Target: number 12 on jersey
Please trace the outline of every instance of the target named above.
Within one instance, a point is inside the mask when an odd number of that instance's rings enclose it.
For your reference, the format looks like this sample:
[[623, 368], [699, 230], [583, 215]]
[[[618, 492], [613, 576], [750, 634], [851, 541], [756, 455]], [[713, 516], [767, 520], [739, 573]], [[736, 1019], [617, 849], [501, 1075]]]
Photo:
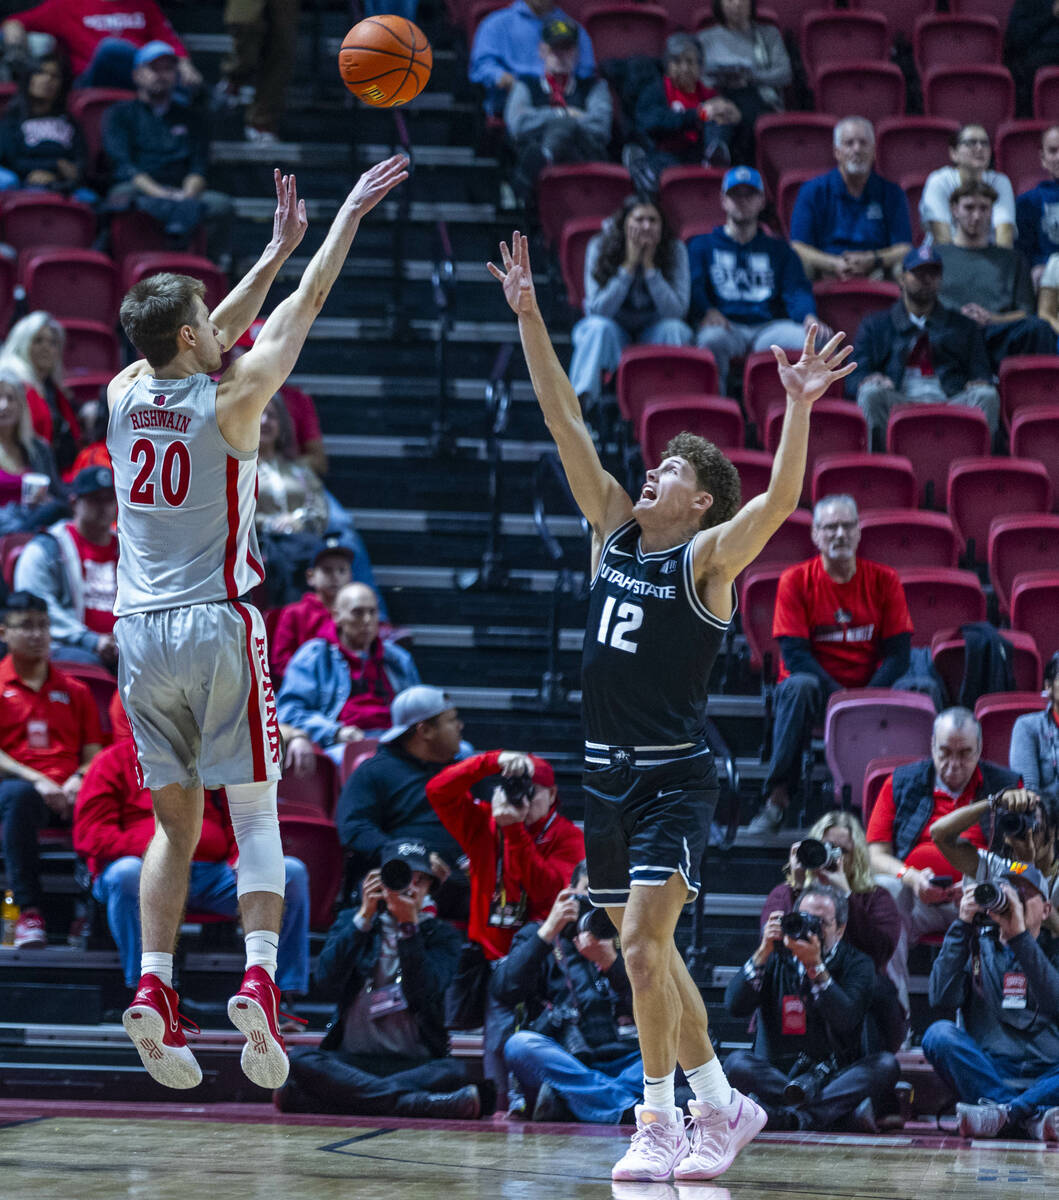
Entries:
[[[640, 628], [643, 622], [644, 612], [641, 606], [625, 601], [614, 612], [617, 601], [615, 597], [609, 596], [605, 599], [596, 641], [604, 645], [608, 643], [614, 648], [635, 654], [638, 648], [635, 642], [630, 640], [625, 636]], [[612, 616], [616, 616], [617, 620], [611, 629]]]

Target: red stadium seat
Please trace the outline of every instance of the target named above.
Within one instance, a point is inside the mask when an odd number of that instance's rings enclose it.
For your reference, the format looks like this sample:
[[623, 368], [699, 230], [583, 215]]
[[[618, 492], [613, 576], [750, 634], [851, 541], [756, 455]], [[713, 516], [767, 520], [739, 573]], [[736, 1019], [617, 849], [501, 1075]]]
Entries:
[[622, 416], [636, 428], [642, 411], [648, 401], [676, 393], [696, 393], [714, 395], [719, 393], [717, 370], [713, 356], [709, 351], [688, 347], [673, 347], [634, 345], [624, 349], [618, 368], [616, 384], [618, 405]]
[[16, 260], [0, 255], [0, 330], [6, 331], [10, 325], [15, 309], [15, 290], [17, 274]]
[[[1011, 588], [1015, 578], [1022, 573], [1036, 570], [1059, 563], [1059, 515], [1050, 514], [1024, 514], [996, 517], [990, 522], [988, 545], [988, 559], [989, 575], [1002, 617], [1010, 613]], [[1059, 619], [1056, 620], [1057, 642], [1059, 642]]]
[[833, 128], [839, 118], [824, 112], [785, 112], [764, 114], [755, 122], [756, 159], [768, 193], [774, 197], [780, 175], [793, 163], [798, 164], [799, 169], [821, 173], [835, 166], [833, 143]]
[[[958, 629], [939, 630], [934, 636], [931, 643], [931, 654], [935, 668], [943, 680], [951, 704], [958, 704], [964, 677], [966, 649], [965, 639]], [[1012, 629], [1004, 629], [1000, 635], [1011, 648], [1011, 662], [1017, 691], [1030, 691], [1041, 683], [1041, 660], [1035, 641], [1031, 635]]]
[[164, 272], [188, 275], [202, 280], [206, 288], [205, 303], [211, 312], [217, 307], [228, 293], [230, 286], [227, 275], [209, 259], [195, 254], [170, 252], [147, 252], [132, 255], [122, 261], [121, 265], [123, 293], [144, 278]]
[[91, 247], [96, 232], [96, 216], [88, 205], [52, 193], [29, 191], [15, 193], [3, 200], [0, 212], [0, 238], [9, 245], [20, 251], [37, 247], [57, 246], [87, 248]]
[[135, 99], [136, 92], [128, 90], [90, 87], [71, 90], [68, 101], [68, 110], [71, 117], [80, 124], [85, 138], [88, 155], [88, 170], [90, 175], [97, 174], [102, 164], [102, 130], [104, 114], [115, 103]]
[[1002, 39], [1001, 28], [996, 17], [928, 13], [917, 19], [913, 39], [914, 60], [921, 75], [933, 67], [973, 63], [999, 63]]
[[373, 757], [379, 744], [378, 738], [365, 738], [360, 741], [347, 743], [344, 750], [342, 763], [339, 769], [338, 781], [339, 789], [343, 786], [349, 777], [362, 763]]
[[579, 313], [582, 311], [585, 293], [585, 267], [589, 242], [601, 231], [602, 219], [593, 216], [567, 220], [562, 229], [559, 252], [560, 269], [566, 289], [568, 304]]
[[[151, 216], [134, 209], [116, 213], [111, 216], [109, 228], [111, 251], [115, 261], [122, 263], [134, 255], [153, 253], [171, 253], [168, 240], [161, 223]], [[200, 226], [191, 237], [188, 252], [200, 256], [205, 254], [206, 244], [205, 228]]]
[[1059, 118], [1059, 66], [1049, 65], [1038, 69], [1034, 77], [1033, 98], [1033, 112], [1036, 119], [1053, 121]]
[[858, 553], [860, 557], [885, 564], [896, 569], [904, 567], [957, 567], [959, 543], [950, 518], [945, 513], [923, 512], [917, 509], [872, 509], [861, 514], [861, 537]]
[[[784, 31], [797, 35], [800, 30], [802, 21], [807, 13], [822, 10], [834, 9], [836, 0], [795, 0], [776, 6], [772, 21]], [[690, 26], [691, 29], [702, 28], [715, 23], [713, 7], [710, 3], [698, 0], [701, 24]], [[764, 7], [758, 7], [756, 20], [760, 22], [767, 19]]]
[[725, 171], [718, 168], [695, 166], [674, 166], [666, 169], [661, 173], [659, 187], [659, 204], [670, 226], [681, 240], [687, 238], [685, 230], [706, 224], [711, 226], [724, 223], [725, 218], [721, 202], [720, 184]]
[[925, 13], [933, 12], [936, 6], [934, 0], [876, 0], [849, 0], [849, 7], [855, 11], [866, 9], [877, 9], [886, 12], [891, 28], [897, 33], [901, 33], [908, 42], [912, 40], [916, 21]]
[[15, 564], [25, 544], [35, 536], [35, 531], [17, 531], [0, 535], [0, 574], [9, 589], [13, 587], [13, 575]]
[[782, 172], [776, 187], [775, 207], [783, 236], [789, 237], [791, 221], [797, 197], [804, 183], [818, 176], [820, 171], [797, 169]]
[[975, 15], [998, 16], [998, 10], [995, 0], [947, 0], [947, 6], [950, 12], [961, 15]]
[[903, 114], [905, 110], [905, 80], [900, 68], [891, 62], [865, 60], [822, 66], [815, 75], [814, 89], [818, 108], [826, 112], [856, 113], [874, 121]]
[[986, 599], [978, 578], [973, 572], [948, 568], [922, 567], [902, 567], [898, 571], [914, 626], [912, 641], [914, 646], [929, 646], [938, 631], [986, 619]]
[[1008, 429], [1015, 412], [1025, 406], [1059, 403], [1059, 355], [1017, 355], [1003, 359], [998, 373], [1001, 402], [1001, 416]]
[[920, 202], [927, 175], [915, 173], [899, 177], [898, 183], [905, 195], [909, 210], [914, 243], [918, 245], [925, 238], [920, 213]]
[[[743, 387], [743, 403], [746, 414], [757, 428], [759, 439], [763, 445], [767, 415], [775, 405], [786, 405], [786, 396], [777, 371], [775, 358], [770, 350], [749, 353], [744, 360]], [[843, 380], [836, 380], [824, 395], [826, 399], [842, 400], [843, 392]]]
[[772, 626], [779, 578], [784, 568], [779, 566], [758, 566], [754, 564], [744, 573], [739, 591], [739, 611], [749, 654], [750, 670], [762, 673], [765, 682], [770, 683], [776, 679], [781, 661], [778, 641], [772, 637]]
[[736, 468], [740, 476], [741, 488], [741, 499], [744, 504], [755, 496], [762, 494], [767, 490], [771, 477], [773, 456], [765, 451], [741, 449], [732, 449], [725, 454]]
[[990, 521], [997, 515], [1013, 515], [1019, 513], [1046, 513], [1051, 509], [1052, 491], [1046, 468], [1036, 460], [993, 457], [957, 459], [950, 466], [947, 490], [947, 509], [970, 558], [978, 562], [986, 561]]
[[545, 242], [558, 248], [564, 222], [579, 217], [596, 217], [601, 221], [620, 209], [626, 197], [634, 191], [631, 179], [624, 167], [609, 163], [590, 163], [545, 167], [537, 177], [538, 210]]
[[723, 449], [743, 446], [744, 432], [742, 412], [736, 401], [720, 396], [696, 394], [684, 394], [651, 400], [643, 407], [637, 433], [637, 439], [642, 449], [645, 463], [652, 467], [661, 461], [664, 449], [672, 437], [686, 430], [704, 437]]
[[884, 784], [898, 767], [917, 760], [915, 755], [896, 755], [887, 757], [874, 758], [867, 765], [865, 769], [862, 811], [861, 817], [863, 826], [867, 828], [872, 810]]
[[860, 62], [869, 59], [885, 62], [889, 56], [891, 37], [889, 23], [881, 11], [845, 12], [825, 9], [806, 13], [802, 18], [800, 36], [800, 49], [804, 65], [811, 82], [823, 66], [853, 62]]
[[64, 365], [68, 374], [111, 372], [113, 376], [121, 367], [120, 345], [112, 327], [99, 321], [81, 318], [68, 318], [60, 321], [65, 334]]
[[769, 539], [748, 570], [754, 570], [764, 566], [787, 567], [814, 557], [817, 551], [812, 539], [812, 513], [799, 509], [793, 512]]
[[924, 177], [940, 165], [949, 162], [950, 137], [958, 131], [960, 123], [945, 118], [914, 116], [901, 116], [880, 121], [876, 127], [876, 170], [885, 178], [897, 180], [906, 175], [918, 175]]
[[79, 410], [86, 403], [90, 401], [98, 401], [104, 398], [105, 391], [114, 376], [114, 371], [106, 372], [93, 372], [82, 374], [68, 375], [64, 378], [63, 385], [66, 390], [71, 393], [75, 410]]
[[1021, 692], [993, 693], [981, 696], [975, 704], [974, 714], [982, 726], [982, 758], [1005, 766], [1009, 765], [1011, 736], [1014, 725], [1019, 716], [1039, 712], [1044, 705], [1039, 691]]
[[889, 309], [901, 295], [897, 284], [885, 281], [855, 280], [822, 280], [813, 285], [817, 315], [834, 330], [844, 332], [851, 345], [864, 315]]
[[896, 455], [861, 453], [830, 454], [816, 459], [812, 471], [811, 495], [814, 504], [827, 495], [852, 494], [860, 510], [879, 509], [907, 509], [915, 507], [918, 489], [911, 463], [904, 457]]
[[285, 805], [293, 810], [319, 813], [330, 820], [333, 816], [337, 797], [337, 771], [331, 758], [317, 750], [314, 756], [315, 769], [313, 774], [305, 778], [299, 777], [290, 772], [281, 779], [278, 786], [278, 796], [282, 812]]
[[1059, 610], [1059, 570], [1052, 569], [1021, 573], [1013, 580], [1011, 591], [1011, 623], [1014, 628], [1030, 634], [1034, 639], [1043, 657], [1049, 657], [1059, 646], [1059, 628], [1055, 617]]
[[31, 310], [42, 309], [59, 318], [73, 317], [100, 320], [110, 325], [116, 321], [120, 297], [117, 267], [107, 256], [95, 250], [65, 248], [57, 250], [43, 250], [32, 255], [26, 263], [24, 278], [28, 306]]
[[880, 757], [907, 756], [914, 759], [929, 756], [935, 710], [931, 700], [923, 694], [880, 688], [838, 690], [830, 696], [826, 710], [824, 728], [825, 756], [834, 780], [836, 800], [840, 797], [846, 808], [846, 788], [849, 788], [849, 808], [862, 809], [866, 768], [871, 761]]
[[103, 667], [85, 663], [62, 661], [57, 665], [61, 671], [85, 684], [91, 692], [96, 705], [105, 744], [109, 744], [113, 733], [110, 715], [110, 706], [117, 689], [117, 681], [115, 676]]
[[887, 430], [887, 449], [889, 453], [903, 455], [910, 460], [919, 485], [919, 505], [936, 508], [944, 500], [949, 466], [953, 459], [989, 455], [991, 441], [987, 419], [981, 410], [940, 404], [901, 405], [891, 412]]
[[626, 59], [635, 55], [643, 55], [654, 58], [662, 58], [669, 20], [665, 7], [659, 5], [626, 3], [592, 8], [584, 17], [583, 24], [592, 44], [597, 63], [612, 59]]
[[994, 150], [998, 170], [1009, 176], [1017, 195], [1045, 178], [1045, 173], [1040, 160], [1040, 143], [1043, 132], [1055, 122], [1044, 120], [1016, 120], [1004, 123], [997, 131]]
[[[822, 400], [814, 403], [813, 418], [810, 426], [806, 466], [801, 499], [802, 504], [808, 504], [811, 498], [813, 473], [816, 461], [825, 455], [867, 452], [867, 428], [863, 415], [855, 405], [846, 400]], [[765, 429], [765, 446], [773, 455], [778, 447], [785, 411], [784, 405], [775, 407], [767, 414]]]
[[1006, 67], [994, 63], [941, 66], [927, 71], [923, 79], [924, 108], [927, 115], [939, 116], [961, 121], [971, 116], [975, 123], [983, 126], [992, 137], [1000, 125], [1014, 117], [1014, 82]]
[[1010, 426], [1011, 454], [1020, 458], [1035, 459], [1042, 462], [1048, 472], [1053, 492], [1053, 509], [1059, 499], [1059, 403], [1020, 408], [1014, 415]]
[[344, 868], [344, 855], [334, 823], [327, 818], [308, 813], [289, 813], [281, 808], [279, 822], [284, 854], [299, 858], [306, 866], [309, 877], [310, 899], [310, 928], [324, 932], [331, 927], [334, 915], [334, 907], [342, 881]]

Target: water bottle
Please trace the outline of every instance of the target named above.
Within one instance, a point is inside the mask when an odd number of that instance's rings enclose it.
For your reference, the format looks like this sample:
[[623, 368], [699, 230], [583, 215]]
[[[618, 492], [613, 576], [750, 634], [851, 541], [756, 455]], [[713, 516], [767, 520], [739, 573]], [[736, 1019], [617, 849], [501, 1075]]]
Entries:
[[9, 890], [5, 894], [0, 915], [2, 922], [2, 937], [0, 937], [0, 944], [7, 946], [14, 946], [16, 925], [20, 915], [20, 909], [14, 900], [13, 892]]

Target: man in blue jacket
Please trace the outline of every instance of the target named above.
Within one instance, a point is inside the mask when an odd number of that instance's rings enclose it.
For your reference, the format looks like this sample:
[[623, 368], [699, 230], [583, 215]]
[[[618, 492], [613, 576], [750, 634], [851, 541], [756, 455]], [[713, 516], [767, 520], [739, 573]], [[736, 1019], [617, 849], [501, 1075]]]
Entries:
[[1038, 184], [1017, 197], [1016, 212], [1017, 236], [1016, 247], [1030, 263], [1032, 279], [1035, 287], [1039, 287], [1044, 268], [1050, 255], [1059, 252], [1059, 125], [1053, 125], [1042, 131], [1040, 146], [1041, 166], [1048, 177]]
[[713, 352], [721, 386], [730, 395], [729, 365], [732, 358], [775, 345], [794, 350], [802, 347], [809, 324], [816, 323], [821, 329], [820, 337], [828, 336], [814, 310], [813, 292], [798, 257], [787, 243], [760, 230], [759, 217], [765, 203], [763, 182], [757, 170], [742, 165], [728, 170], [722, 181], [722, 204], [726, 218], [725, 224], [692, 239], [689, 245], [692, 307], [700, 321], [695, 344]]

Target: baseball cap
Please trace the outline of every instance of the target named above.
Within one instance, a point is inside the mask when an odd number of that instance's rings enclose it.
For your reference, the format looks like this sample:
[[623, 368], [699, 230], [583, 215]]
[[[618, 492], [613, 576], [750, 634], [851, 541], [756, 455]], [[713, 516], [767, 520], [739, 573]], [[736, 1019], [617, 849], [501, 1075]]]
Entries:
[[529, 757], [534, 766], [533, 777], [533, 782], [547, 788], [555, 787], [555, 776], [553, 767], [544, 759], [531, 753]]
[[152, 40], [137, 50], [134, 56], [134, 68], [150, 63], [163, 56], [178, 57], [174, 48], [166, 42], [159, 40]]
[[903, 270], [912, 270], [927, 265], [942, 266], [942, 259], [932, 242], [911, 249], [907, 254], [902, 263]]
[[319, 565], [320, 560], [330, 555], [344, 556], [351, 564], [355, 558], [354, 551], [342, 542], [338, 535], [332, 534], [325, 536], [317, 542], [311, 553], [309, 562], [310, 568]]
[[378, 737], [378, 742], [387, 743], [396, 740], [419, 722], [431, 719], [454, 706], [442, 689], [426, 685], [414, 685], [401, 692], [395, 697], [391, 707], [392, 726]]
[[545, 23], [541, 33], [541, 40], [550, 47], [567, 46], [576, 44], [578, 39], [578, 26], [572, 21], [564, 17], [555, 17]]
[[115, 486], [113, 472], [104, 466], [93, 466], [82, 469], [75, 477], [70, 487], [71, 493], [74, 497], [83, 497], [101, 491], [113, 491]]
[[1000, 877], [1014, 884], [1021, 880], [1029, 883], [1047, 900], [1049, 896], [1049, 886], [1042, 872], [1034, 865], [1015, 860], [1008, 863], [1007, 870], [1002, 873]]
[[382, 847], [380, 854], [380, 862], [384, 864], [397, 860], [404, 862], [411, 870], [433, 875], [434, 870], [431, 864], [429, 851], [424, 843], [413, 840], [404, 840], [388, 843]]
[[721, 189], [723, 194], [739, 185], [749, 186], [759, 191], [764, 192], [763, 182], [760, 173], [754, 168], [746, 166], [738, 166], [729, 169], [723, 177]]

